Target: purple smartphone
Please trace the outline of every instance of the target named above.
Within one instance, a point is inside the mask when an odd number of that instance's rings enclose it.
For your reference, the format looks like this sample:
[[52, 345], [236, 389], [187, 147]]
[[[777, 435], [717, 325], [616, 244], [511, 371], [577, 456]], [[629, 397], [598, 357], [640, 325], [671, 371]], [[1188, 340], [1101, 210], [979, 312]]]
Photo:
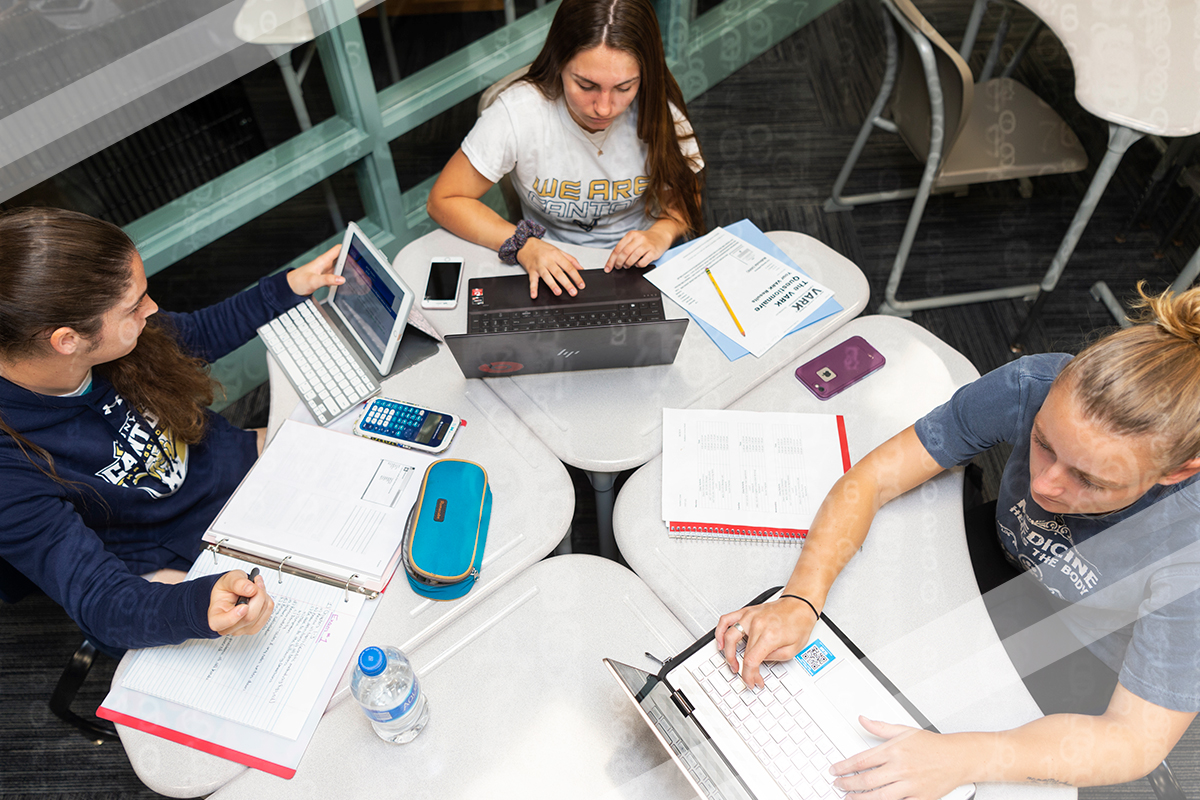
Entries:
[[796, 369], [795, 377], [819, 399], [827, 400], [885, 365], [885, 358], [861, 337], [855, 336], [836, 346]]

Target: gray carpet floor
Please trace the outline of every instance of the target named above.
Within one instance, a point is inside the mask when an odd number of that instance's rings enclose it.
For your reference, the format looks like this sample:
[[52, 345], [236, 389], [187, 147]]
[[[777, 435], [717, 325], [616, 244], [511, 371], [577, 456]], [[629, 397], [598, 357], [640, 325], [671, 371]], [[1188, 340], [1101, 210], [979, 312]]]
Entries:
[[[872, 313], [879, 300], [910, 207], [904, 201], [827, 215], [821, 207], [875, 93], [882, 68], [882, 28], [871, 0], [846, 0], [690, 104], [690, 110], [710, 169], [705, 211], [712, 226], [750, 218], [763, 230], [794, 229], [819, 238], [858, 264], [870, 280]], [[92, 744], [50, 714], [45, 705], [53, 684], [81, 637], [59, 607], [40, 596], [12, 606], [0, 604], [0, 795], [6, 797], [115, 798], [153, 796], [134, 775], [119, 743]], [[967, 197], [935, 197], [929, 202], [900, 297], [1035, 280], [1045, 269], [1091, 177], [1091, 170], [1077, 175], [1036, 179], [1033, 199], [1020, 199], [1015, 182], [973, 188]], [[1199, 242], [1195, 229], [1157, 260], [1151, 250], [1187, 198], [1176, 188], [1162, 211], [1118, 245], [1113, 238], [1128, 218], [1159, 155], [1153, 143], [1143, 140], [1129, 152], [1027, 343], [1029, 351], [1073, 350], [1114, 322], [1087, 294], [1091, 282], [1103, 278], [1124, 298], [1142, 278], [1155, 290], [1167, 286]], [[293, 231], [321, 232], [329, 223], [320, 191], [313, 190], [192, 257], [194, 263], [156, 278], [150, 289], [161, 306], [183, 310], [210, 302], [246, 283], [245, 258], [277, 265], [298, 245]], [[1006, 345], [1025, 313], [1022, 301], [1008, 301], [917, 313], [912, 318], [965, 354], [982, 373], [1014, 358]], [[1015, 76], [1055, 107], [1077, 131], [1094, 165], [1103, 154], [1106, 128], [1074, 103], [1071, 63], [1053, 34], [1043, 32]], [[451, 154], [473, 119], [472, 101], [395, 142], [393, 148], [404, 187], [428, 175]], [[920, 167], [902, 144], [881, 132], [872, 138], [851, 188], [915, 183]], [[290, 112], [271, 64], [241, 81], [267, 147], [289, 136]], [[1187, 794], [1200, 798], [1200, 725], [1193, 725], [1170, 759]], [[965, 26], [969, 4], [953, 0], [925, 0], [918, 5], [955, 46]], [[596, 550], [594, 512], [585, 478], [575, 473], [578, 505], [574, 529], [578, 551]], [[434, 37], [425, 27], [397, 30], [399, 50], [413, 55], [404, 72], [430, 61]], [[1083, 800], [1149, 800], [1153, 795], [1145, 780], [1124, 785], [1080, 790]], [[76, 704], [81, 711], [96, 708], [116, 666], [102, 657]], [[259, 392], [225, 412], [240, 425], [265, 423], [265, 393]], [[334, 179], [349, 218], [359, 207], [351, 173]], [[330, 109], [315, 72], [305, 86], [317, 120]], [[1003, 454], [981, 459], [993, 492]], [[995, 24], [986, 24], [971, 65], [977, 70]], [[1031, 19], [1018, 16], [1013, 37], [1021, 36]], [[59, 187], [60, 202], [72, 206], [70, 190]], [[383, 59], [372, 57], [383, 86]]]

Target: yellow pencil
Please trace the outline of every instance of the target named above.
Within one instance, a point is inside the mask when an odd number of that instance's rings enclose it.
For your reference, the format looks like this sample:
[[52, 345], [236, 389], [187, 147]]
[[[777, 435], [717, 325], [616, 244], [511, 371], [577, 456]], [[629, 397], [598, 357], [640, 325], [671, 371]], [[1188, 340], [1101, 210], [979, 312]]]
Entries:
[[722, 291], [711, 272], [707, 267], [706, 272], [718, 293], [722, 301], [742, 336], [747, 336], [744, 330]]

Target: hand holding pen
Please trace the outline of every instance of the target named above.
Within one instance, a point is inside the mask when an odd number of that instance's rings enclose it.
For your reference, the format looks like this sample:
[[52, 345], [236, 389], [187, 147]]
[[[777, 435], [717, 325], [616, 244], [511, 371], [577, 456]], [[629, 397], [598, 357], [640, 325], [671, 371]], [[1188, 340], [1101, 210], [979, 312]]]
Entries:
[[[253, 583], [260, 573], [259, 567], [254, 567], [247, 577]], [[246, 596], [240, 596], [238, 600], [236, 601], [235, 606], [244, 605], [249, 603], [250, 598]]]
[[267, 592], [265, 584], [257, 567], [248, 575], [240, 570], [230, 571], [220, 576], [212, 588], [207, 615], [208, 626], [214, 632], [221, 635], [240, 635], [257, 633], [266, 624], [274, 608], [274, 602]]

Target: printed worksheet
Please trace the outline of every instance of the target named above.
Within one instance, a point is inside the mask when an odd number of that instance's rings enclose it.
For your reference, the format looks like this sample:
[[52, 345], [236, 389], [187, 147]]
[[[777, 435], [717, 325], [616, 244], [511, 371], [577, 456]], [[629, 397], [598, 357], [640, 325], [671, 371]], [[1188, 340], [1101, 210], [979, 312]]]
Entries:
[[681, 307], [744, 347], [757, 357], [762, 355], [787, 334], [815, 313], [833, 295], [831, 290], [722, 228], [717, 228], [663, 265], [646, 274], [646, 278]]
[[[364, 595], [297, 576], [264, 569], [262, 575], [275, 606], [267, 625], [258, 634], [189, 641], [179, 645], [137, 650], [122, 682], [123, 687], [290, 739], [297, 739], [338, 659], [365, 601]], [[203, 553], [189, 573], [189, 578], [241, 569], [248, 573], [254, 566], [227, 556]]]
[[664, 523], [708, 526], [720, 534], [730, 530], [766, 529], [807, 531], [825, 495], [850, 465], [843, 422], [836, 415], [722, 410], [663, 409], [663, 475], [662, 510]]

